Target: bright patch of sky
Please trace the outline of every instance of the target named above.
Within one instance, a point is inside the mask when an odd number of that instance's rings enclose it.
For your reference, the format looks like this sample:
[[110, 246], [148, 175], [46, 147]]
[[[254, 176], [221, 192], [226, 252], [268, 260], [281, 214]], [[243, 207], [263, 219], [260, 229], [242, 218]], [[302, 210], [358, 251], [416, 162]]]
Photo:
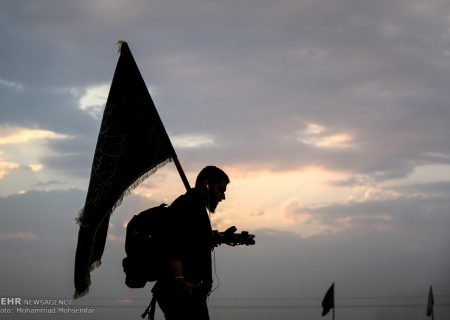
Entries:
[[321, 224], [307, 223], [308, 217], [296, 216], [294, 220], [290, 214], [291, 207], [317, 205], [323, 205], [344, 200], [353, 189], [349, 187], [337, 187], [330, 185], [330, 181], [339, 180], [348, 176], [344, 173], [328, 171], [318, 167], [308, 167], [302, 169], [284, 172], [258, 171], [249, 171], [236, 168], [226, 168], [233, 178], [227, 192], [227, 201], [220, 204], [220, 208], [213, 218], [219, 229], [231, 225], [235, 225], [240, 229], [250, 228], [253, 230], [270, 226], [272, 228], [292, 231], [303, 236], [309, 236], [323, 232]]
[[[104, 83], [88, 87], [85, 89], [80, 89], [74, 88], [70, 89], [71, 94], [78, 99], [78, 107], [85, 112], [86, 112], [96, 120], [101, 119], [107, 100], [110, 88], [110, 83]], [[153, 86], [149, 86], [148, 89], [153, 99], [157, 98], [160, 91], [157, 87]]]
[[86, 112], [96, 119], [100, 118], [103, 112], [109, 92], [110, 84], [105, 83], [87, 88], [84, 94], [80, 97], [78, 101], [80, 109]]
[[208, 147], [216, 145], [213, 136], [209, 135], [199, 134], [187, 134], [183, 135], [176, 135], [170, 138], [175, 148], [186, 149], [196, 149]]
[[16, 169], [20, 166], [18, 165], [20, 164], [9, 161], [6, 160], [2, 152], [0, 150], [0, 181], [10, 170], [15, 169]]
[[[0, 126], [0, 180], [3, 180], [0, 186], [0, 196], [3, 196], [20, 192], [33, 188], [34, 184], [41, 183], [57, 178], [61, 178], [61, 173], [56, 172], [41, 163], [42, 158], [59, 154], [49, 147], [48, 142], [52, 140], [71, 139], [71, 137], [67, 135], [48, 130], [32, 128], [5, 126]], [[71, 179], [67, 181], [73, 181], [77, 179]]]
[[331, 133], [322, 125], [314, 123], [309, 123], [305, 129], [298, 133], [298, 141], [308, 145], [311, 145], [320, 148], [332, 149], [351, 148], [352, 146], [353, 138], [350, 134], [346, 133]]
[[13, 89], [16, 91], [20, 91], [23, 90], [23, 85], [19, 84], [21, 83], [15, 83], [17, 82], [10, 81], [0, 78], [0, 86], [2, 86]]
[[34, 163], [36, 164], [30, 164], [28, 165], [30, 169], [34, 172], [38, 172], [42, 170], [43, 169], [43, 165], [38, 163]]

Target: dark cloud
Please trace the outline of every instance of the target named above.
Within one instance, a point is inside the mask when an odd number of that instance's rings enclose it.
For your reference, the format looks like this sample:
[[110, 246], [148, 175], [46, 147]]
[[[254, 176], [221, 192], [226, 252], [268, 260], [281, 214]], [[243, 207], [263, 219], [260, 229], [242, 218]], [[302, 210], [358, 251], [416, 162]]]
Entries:
[[99, 121], [84, 113], [78, 108], [76, 98], [67, 89], [55, 87], [56, 88], [41, 88], [37, 89], [29, 88], [25, 88], [19, 92], [14, 92], [11, 90], [4, 92], [4, 99], [0, 113], [2, 120], [1, 124], [7, 124], [13, 126], [19, 126], [52, 130], [63, 134], [79, 136], [87, 135], [90, 137], [98, 132], [98, 123]]
[[58, 171], [66, 174], [72, 176], [83, 178], [89, 177], [91, 172], [91, 168], [93, 156], [86, 154], [71, 154], [69, 155], [54, 156], [48, 157], [43, 157], [41, 160], [49, 169]]
[[[3, 51], [1, 57], [4, 64], [3, 79], [23, 84], [27, 94], [10, 93], [3, 111], [5, 120], [13, 123], [34, 122], [39, 126], [77, 134], [89, 134], [90, 139], [95, 140], [99, 124], [76, 108], [76, 99], [67, 95], [42, 94], [31, 96], [27, 91], [53, 87], [80, 88], [110, 82], [117, 57], [114, 43], [121, 38], [128, 40], [148, 85], [159, 88], [155, 100], [168, 130], [174, 135], [201, 132], [213, 135], [223, 148], [185, 154], [184, 162], [193, 166], [209, 157], [220, 158], [231, 164], [256, 163], [273, 168], [288, 169], [313, 163], [333, 169], [347, 170], [372, 175], [376, 172], [386, 172], [383, 180], [406, 175], [428, 153], [448, 153], [448, 91], [444, 83], [449, 83], [447, 55], [448, 21], [444, 13], [449, 4], [437, 0], [426, 5], [397, 0], [388, 4], [350, 1], [324, 5], [314, 2], [284, 1], [275, 5], [270, 1], [241, 4], [238, 11], [233, 4], [200, 1], [178, 2], [176, 11], [167, 3], [133, 1], [125, 7], [119, 2], [75, 3], [64, 2], [41, 5], [27, 3], [3, 5], [2, 33], [5, 46], [16, 49]], [[292, 141], [286, 144], [285, 137], [292, 137], [309, 122], [319, 123], [336, 132], [348, 132], [353, 136], [358, 148], [354, 150], [319, 150]]]
[[42, 187], [54, 186], [63, 185], [64, 182], [56, 180], [51, 180], [49, 181], [37, 183], [36, 182], [35, 187], [41, 188]]
[[431, 184], [413, 185], [390, 190], [376, 190], [364, 200], [356, 200], [343, 203], [337, 203], [315, 207], [299, 207], [289, 213], [293, 217], [299, 214], [311, 214], [311, 222], [316, 222], [332, 229], [343, 230], [353, 229], [362, 232], [373, 230], [388, 230], [399, 237], [408, 238], [412, 233], [418, 239], [426, 239], [433, 235], [434, 240], [446, 245], [450, 244], [450, 238], [445, 230], [450, 222], [448, 215], [449, 202], [448, 183], [433, 183]]
[[401, 192], [411, 194], [424, 194], [437, 195], [440, 197], [444, 197], [450, 195], [450, 182], [442, 181], [444, 182], [421, 183], [411, 184], [403, 186], [396, 188]]

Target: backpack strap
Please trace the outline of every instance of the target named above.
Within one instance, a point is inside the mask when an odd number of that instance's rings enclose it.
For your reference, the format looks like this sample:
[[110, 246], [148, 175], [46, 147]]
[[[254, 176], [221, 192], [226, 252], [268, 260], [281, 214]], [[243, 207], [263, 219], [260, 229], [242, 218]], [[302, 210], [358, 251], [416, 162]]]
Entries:
[[156, 282], [151, 291], [152, 293], [152, 298], [149, 305], [141, 316], [143, 320], [146, 316], [148, 316], [148, 320], [154, 320], [155, 313], [156, 307], [156, 295], [158, 282]]
[[149, 305], [148, 306], [145, 311], [141, 316], [144, 319], [148, 314], [148, 320], [154, 320], [155, 311], [156, 307], [156, 297], [154, 293], [153, 294], [153, 295]]

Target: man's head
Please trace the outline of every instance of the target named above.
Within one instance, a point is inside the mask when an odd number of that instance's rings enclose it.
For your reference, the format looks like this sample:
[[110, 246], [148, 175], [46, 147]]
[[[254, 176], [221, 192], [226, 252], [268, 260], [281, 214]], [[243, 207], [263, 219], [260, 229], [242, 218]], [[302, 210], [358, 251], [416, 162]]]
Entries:
[[211, 212], [215, 212], [216, 207], [220, 201], [225, 200], [225, 194], [228, 183], [229, 184], [230, 180], [226, 173], [222, 170], [217, 167], [213, 166], [207, 166], [201, 170], [197, 177], [195, 187], [199, 191], [207, 196], [207, 204], [208, 208]]

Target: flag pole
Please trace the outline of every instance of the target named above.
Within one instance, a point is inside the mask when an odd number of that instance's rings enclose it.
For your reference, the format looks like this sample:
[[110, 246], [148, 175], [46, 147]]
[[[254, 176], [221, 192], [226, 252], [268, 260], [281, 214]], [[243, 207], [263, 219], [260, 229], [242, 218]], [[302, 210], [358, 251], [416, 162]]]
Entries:
[[183, 183], [187, 191], [191, 189], [189, 182], [185, 174], [180, 162], [178, 158], [175, 153], [175, 155], [173, 158], [174, 163], [179, 173]]
[[333, 280], [333, 301], [332, 316], [332, 320], [335, 320], [335, 310], [336, 306], [335, 301], [335, 284]]

